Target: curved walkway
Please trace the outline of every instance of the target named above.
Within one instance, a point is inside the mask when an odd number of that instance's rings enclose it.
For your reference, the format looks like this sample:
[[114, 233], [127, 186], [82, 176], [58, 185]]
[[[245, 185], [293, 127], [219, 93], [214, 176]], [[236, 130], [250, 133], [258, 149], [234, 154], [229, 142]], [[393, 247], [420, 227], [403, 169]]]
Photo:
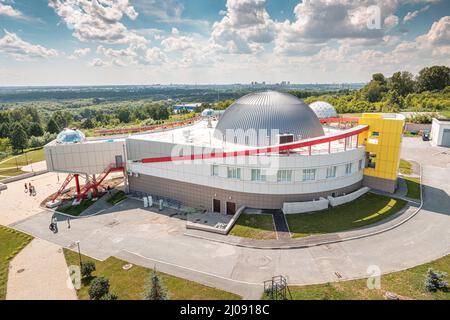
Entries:
[[147, 265], [157, 265], [158, 270], [178, 275], [248, 297], [254, 298], [263, 281], [275, 275], [284, 275], [288, 277], [289, 283], [303, 285], [347, 280], [368, 277], [368, 268], [375, 265], [380, 269], [382, 274], [398, 271], [431, 261], [450, 253], [450, 155], [436, 154], [435, 149], [420, 140], [411, 141], [405, 138], [402, 157], [421, 163], [423, 168], [423, 208], [410, 220], [393, 229], [367, 237], [351, 240], [288, 250], [265, 250], [237, 246], [185, 236], [185, 221], [142, 208], [142, 204], [129, 207], [132, 201], [125, 202], [98, 215], [83, 219], [72, 220], [70, 230], [62, 224], [57, 235], [48, 231], [48, 223], [53, 213], [45, 211], [14, 224], [14, 228], [23, 231], [65, 247], [70, 247], [76, 240], [81, 240], [81, 249], [83, 253], [101, 260], [114, 256], [125, 258], [133, 263]]
[[261, 249], [290, 249], [303, 248], [347, 241], [371, 236], [391, 230], [406, 222], [419, 212], [420, 207], [413, 204], [407, 206], [393, 216], [384, 220], [366, 227], [349, 231], [297, 238], [286, 237], [275, 240], [262, 240], [240, 237], [229, 235], [229, 236], [192, 229], [187, 229], [185, 235], [206, 240], [214, 241], [236, 246], [243, 247]]

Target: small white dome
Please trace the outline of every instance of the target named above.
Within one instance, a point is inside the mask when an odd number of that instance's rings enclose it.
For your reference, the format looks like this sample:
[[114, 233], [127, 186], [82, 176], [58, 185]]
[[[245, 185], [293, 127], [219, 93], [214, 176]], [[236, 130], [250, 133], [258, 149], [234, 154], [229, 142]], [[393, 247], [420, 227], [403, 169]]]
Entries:
[[334, 107], [330, 104], [326, 102], [322, 101], [316, 101], [318, 102], [311, 103], [309, 106], [315, 113], [319, 119], [324, 119], [337, 117], [337, 113]]
[[212, 109], [204, 109], [201, 114], [202, 117], [209, 117], [214, 115], [214, 110]]
[[80, 130], [76, 129], [69, 129], [67, 128], [58, 134], [57, 138], [57, 142], [65, 144], [76, 143], [82, 142], [86, 139], [85, 136]]

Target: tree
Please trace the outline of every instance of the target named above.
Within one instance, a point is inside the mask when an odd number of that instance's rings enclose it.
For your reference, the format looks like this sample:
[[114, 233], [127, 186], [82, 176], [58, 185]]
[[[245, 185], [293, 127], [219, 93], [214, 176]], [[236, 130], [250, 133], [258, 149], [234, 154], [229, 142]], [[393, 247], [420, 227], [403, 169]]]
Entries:
[[387, 83], [385, 76], [381, 73], [377, 73], [372, 75], [372, 81], [376, 81], [380, 83], [380, 85], [386, 85]]
[[12, 146], [14, 150], [18, 151], [19, 150], [23, 151], [27, 146], [28, 138], [28, 136], [26, 132], [20, 124], [16, 123], [13, 126], [10, 137], [10, 141]]
[[154, 269], [148, 280], [147, 287], [147, 291], [144, 295], [144, 300], [167, 300], [167, 292], [162, 283], [159, 276], [157, 274], [155, 269]]
[[37, 122], [32, 122], [29, 127], [28, 132], [30, 136], [36, 136], [34, 137], [42, 136], [44, 133], [44, 129], [43, 131], [41, 124]]
[[118, 300], [118, 295], [116, 293], [112, 292], [109, 292], [107, 293], [100, 298], [100, 300]]
[[439, 290], [443, 290], [444, 291], [448, 290], [448, 283], [445, 279], [447, 276], [447, 274], [443, 272], [438, 271], [431, 268], [429, 268], [427, 272], [427, 275], [424, 284], [426, 289], [431, 292], [435, 292]]
[[390, 89], [394, 91], [398, 94], [403, 97], [407, 96], [409, 94], [414, 92], [416, 83], [415, 82], [411, 73], [406, 71], [402, 71], [404, 72], [397, 72], [393, 74], [389, 81], [388, 85]]
[[94, 124], [92, 120], [90, 119], [92, 118], [87, 118], [82, 124], [82, 128], [87, 129], [89, 129], [94, 128]]
[[419, 92], [427, 91], [442, 90], [446, 87], [450, 85], [450, 68], [445, 66], [434, 66], [422, 69], [419, 73], [417, 80], [417, 86]]
[[131, 120], [131, 114], [129, 109], [124, 107], [123, 107], [119, 109], [117, 113], [117, 116], [120, 121], [120, 122], [125, 123], [129, 123]]
[[361, 89], [361, 91], [365, 100], [369, 102], [377, 102], [381, 101], [384, 92], [386, 91], [386, 87], [380, 82], [376, 80], [371, 80], [365, 87]]
[[73, 118], [72, 113], [71, 113], [67, 110], [62, 111], [58, 110], [59, 111], [54, 112], [52, 116], [52, 119], [56, 122], [58, 126], [61, 130], [68, 127], [73, 120]]
[[91, 261], [87, 261], [87, 262], [82, 263], [81, 268], [81, 273], [82, 277], [86, 278], [90, 278], [92, 275], [92, 271], [93, 273], [96, 269], [95, 263]]
[[89, 295], [91, 300], [98, 300], [102, 298], [104, 296], [109, 293], [109, 290], [110, 286], [109, 281], [106, 277], [99, 277], [97, 278], [96, 278], [92, 281], [90, 286], [88, 292]]
[[9, 123], [0, 123], [0, 138], [5, 138], [9, 137], [10, 133], [10, 127]]
[[52, 117], [47, 124], [47, 131], [50, 133], [59, 133], [61, 130], [57, 123], [56, 122]]

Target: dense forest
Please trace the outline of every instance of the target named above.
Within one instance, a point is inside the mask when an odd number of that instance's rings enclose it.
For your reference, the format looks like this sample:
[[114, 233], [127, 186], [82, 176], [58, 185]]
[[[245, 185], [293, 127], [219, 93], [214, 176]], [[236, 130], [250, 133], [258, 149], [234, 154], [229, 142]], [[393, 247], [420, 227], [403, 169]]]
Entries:
[[[189, 94], [183, 97], [183, 89], [172, 89], [172, 96], [162, 87], [160, 100], [143, 98], [142, 91], [138, 99], [122, 100], [116, 90], [101, 88], [89, 91], [89, 96], [76, 94], [72, 97], [69, 90], [44, 90], [32, 89], [13, 91], [4, 90], [0, 97], [0, 159], [12, 153], [22, 152], [25, 148], [36, 148], [44, 145], [55, 138], [56, 134], [66, 127], [75, 127], [83, 129], [89, 136], [94, 128], [111, 128], [157, 124], [166, 121], [177, 121], [194, 115], [192, 114], [174, 114], [172, 108], [173, 104], [183, 102], [203, 102], [194, 112], [201, 112], [204, 108], [225, 109], [237, 98], [247, 93], [262, 88], [232, 88], [222, 93], [219, 101], [216, 89], [206, 88], [202, 95], [200, 90], [195, 91], [189, 90]], [[450, 116], [450, 68], [442, 65], [421, 69], [417, 77], [406, 71], [397, 72], [388, 78], [380, 73], [374, 74], [369, 82], [358, 89], [340, 89], [336, 87], [331, 90], [286, 90], [309, 103], [320, 100], [329, 102], [341, 113], [420, 111], [434, 112]], [[430, 122], [431, 116], [419, 115], [412, 121], [421, 122]], [[21, 96], [21, 102], [16, 101], [17, 95]], [[49, 100], [49, 95], [55, 98]], [[40, 100], [45, 96], [47, 100]], [[145, 97], [145, 88], [142, 88]], [[60, 99], [64, 96], [65, 100]]]

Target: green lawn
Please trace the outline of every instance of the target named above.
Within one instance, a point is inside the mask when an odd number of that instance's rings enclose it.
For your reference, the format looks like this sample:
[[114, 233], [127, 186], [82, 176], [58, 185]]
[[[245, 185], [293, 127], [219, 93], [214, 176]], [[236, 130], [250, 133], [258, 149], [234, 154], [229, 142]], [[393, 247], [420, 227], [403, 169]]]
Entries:
[[3, 161], [0, 165], [0, 169], [2, 168], [6, 168], [19, 166], [24, 166], [28, 164], [37, 162], [45, 160], [45, 155], [44, 150], [45, 149], [41, 148], [39, 149], [33, 150], [17, 156], [13, 156], [4, 162]]
[[399, 169], [402, 174], [407, 175], [413, 174], [412, 173], [412, 164], [409, 162], [403, 159], [401, 159]]
[[346, 204], [325, 210], [306, 214], [292, 214], [286, 215], [289, 228], [293, 237], [303, 237], [328, 233], [344, 231], [369, 225], [384, 219], [396, 213], [406, 205], [406, 201], [395, 199], [388, 197], [371, 193], [367, 193], [356, 200]]
[[270, 214], [248, 214], [242, 213], [231, 230], [229, 234], [236, 236], [250, 238], [265, 240], [272, 239], [276, 239], [276, 233], [274, 225], [273, 216]]
[[78, 205], [71, 205], [64, 207], [58, 207], [57, 210], [59, 212], [74, 216], [78, 216], [85, 210], [93, 204], [96, 203], [90, 200], [86, 199], [85, 199]]
[[371, 290], [367, 288], [367, 279], [346, 281], [325, 284], [304, 286], [291, 286], [290, 290], [294, 300], [331, 300], [356, 299], [360, 300], [377, 299], [384, 299], [384, 292], [389, 291], [406, 298], [426, 300], [424, 299], [450, 300], [450, 291], [445, 292], [441, 291], [433, 293], [427, 292], [423, 285], [428, 267], [450, 274], [450, 255], [429, 263], [405, 270], [388, 274], [381, 277], [381, 289], [377, 289]]
[[403, 177], [407, 185], [407, 189], [408, 189], [407, 193], [407, 197], [410, 198], [419, 200], [421, 199], [420, 186], [420, 180], [419, 178], [407, 177]]
[[122, 191], [118, 191], [110, 197], [107, 201], [109, 203], [113, 205], [117, 204], [118, 203], [127, 198], [126, 194]]
[[6, 297], [7, 282], [8, 278], [9, 263], [14, 257], [17, 254], [34, 238], [25, 234], [12, 229], [0, 226], [0, 300], [4, 300]]
[[[135, 265], [127, 271], [122, 268], [127, 262], [111, 257], [104, 261], [99, 261], [83, 256], [83, 261], [94, 261], [96, 265], [96, 271], [92, 274], [95, 276], [104, 276], [108, 278], [111, 286], [110, 291], [117, 293], [120, 300], [142, 300], [145, 289], [146, 281], [153, 270]], [[194, 282], [159, 272], [160, 277], [168, 292], [170, 300], [203, 300], [207, 299], [216, 300], [234, 300], [241, 299], [240, 296]], [[67, 249], [64, 249], [67, 265], [78, 265], [79, 261], [78, 254]], [[89, 299], [88, 290], [89, 285], [84, 283], [77, 292], [78, 298], [84, 300]]]
[[19, 175], [25, 173], [21, 169], [22, 166], [33, 163], [45, 160], [44, 148], [40, 148], [35, 150], [29, 151], [17, 156], [13, 156], [3, 160], [4, 162], [0, 162], [0, 180], [3, 179], [2, 175], [7, 177]]

